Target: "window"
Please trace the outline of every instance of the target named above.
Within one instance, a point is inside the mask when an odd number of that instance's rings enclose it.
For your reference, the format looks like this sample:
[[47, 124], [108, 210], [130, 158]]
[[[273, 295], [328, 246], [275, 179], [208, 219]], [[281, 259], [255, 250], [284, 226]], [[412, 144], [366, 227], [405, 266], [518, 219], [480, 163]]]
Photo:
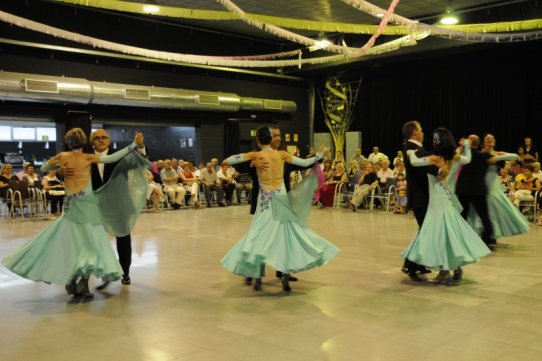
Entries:
[[35, 141], [36, 137], [36, 135], [35, 128], [18, 127], [14, 127], [12, 128], [13, 132], [13, 140], [30, 140]]
[[11, 127], [9, 126], [0, 126], [0, 141], [8, 141], [12, 140], [11, 133]]
[[36, 139], [34, 140], [41, 141], [50, 141], [52, 142], [56, 141], [56, 129], [54, 128], [37, 127], [36, 130]]

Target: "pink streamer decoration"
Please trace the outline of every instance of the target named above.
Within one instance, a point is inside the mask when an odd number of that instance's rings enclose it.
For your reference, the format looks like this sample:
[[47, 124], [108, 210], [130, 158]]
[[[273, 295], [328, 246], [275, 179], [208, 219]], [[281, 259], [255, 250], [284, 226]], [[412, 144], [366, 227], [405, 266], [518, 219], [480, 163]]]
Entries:
[[371, 37], [367, 42], [361, 49], [361, 53], [366, 53], [374, 44], [377, 38], [381, 35], [388, 24], [390, 18], [393, 14], [396, 7], [400, 0], [392, 0], [392, 1], [388, 9], [382, 19], [377, 30]]

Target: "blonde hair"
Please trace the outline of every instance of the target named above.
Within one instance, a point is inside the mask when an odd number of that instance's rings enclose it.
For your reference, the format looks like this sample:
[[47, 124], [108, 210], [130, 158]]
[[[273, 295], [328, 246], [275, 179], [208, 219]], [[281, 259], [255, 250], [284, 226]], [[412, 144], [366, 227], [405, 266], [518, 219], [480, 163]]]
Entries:
[[1, 166], [0, 170], [0, 174], [3, 174], [6, 168], [11, 167], [9, 168], [13, 169], [13, 166], [9, 163], [5, 163], [5, 164]]
[[66, 133], [65, 137], [65, 141], [68, 146], [72, 149], [78, 149], [82, 147], [87, 144], [87, 138], [84, 132], [81, 128], [72, 128]]

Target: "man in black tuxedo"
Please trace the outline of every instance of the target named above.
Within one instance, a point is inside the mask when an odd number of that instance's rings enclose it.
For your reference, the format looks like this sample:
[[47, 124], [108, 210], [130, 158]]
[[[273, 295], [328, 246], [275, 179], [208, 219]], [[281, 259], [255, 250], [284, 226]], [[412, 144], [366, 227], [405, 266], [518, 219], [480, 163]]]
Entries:
[[[121, 282], [126, 285], [130, 285], [131, 281], [129, 273], [131, 264], [132, 256], [131, 235], [129, 234], [124, 236], [116, 237], [117, 252], [119, 257], [119, 262], [123, 271]], [[91, 165], [91, 177], [93, 190], [96, 190], [106, 183], [109, 179], [117, 163], [105, 164], [100, 163]], [[102, 155], [108, 155], [111, 140], [106, 130], [102, 129], [99, 129], [92, 132], [90, 139], [90, 143], [94, 149], [94, 153]], [[147, 156], [146, 150], [144, 144], [136, 150], [142, 154], [142, 155]], [[105, 289], [108, 286], [109, 282], [106, 282], [96, 288], [99, 290]]]
[[[413, 167], [407, 155], [404, 164], [406, 169], [407, 189], [407, 209], [412, 209], [418, 225], [421, 229], [428, 207], [429, 197], [428, 174], [439, 175], [439, 168], [435, 166]], [[409, 121], [403, 125], [402, 131], [405, 142], [403, 153], [406, 155], [409, 150], [414, 150], [417, 157], [429, 156], [429, 152], [425, 150], [422, 143], [424, 135], [421, 125], [418, 121]], [[422, 282], [423, 280], [416, 272], [427, 273], [431, 272], [422, 265], [419, 265], [405, 258], [402, 270], [415, 282]], [[447, 171], [443, 168], [440, 172]]]
[[469, 135], [469, 139], [471, 143], [471, 162], [463, 166], [459, 174], [456, 185], [456, 194], [463, 208], [462, 216], [467, 219], [471, 204], [478, 214], [482, 222], [484, 229], [481, 238], [491, 250], [495, 250], [496, 240], [492, 238], [493, 230], [489, 217], [487, 201], [488, 190], [485, 178], [489, 165], [488, 161], [493, 157], [490, 153], [479, 151], [480, 140], [477, 135]]

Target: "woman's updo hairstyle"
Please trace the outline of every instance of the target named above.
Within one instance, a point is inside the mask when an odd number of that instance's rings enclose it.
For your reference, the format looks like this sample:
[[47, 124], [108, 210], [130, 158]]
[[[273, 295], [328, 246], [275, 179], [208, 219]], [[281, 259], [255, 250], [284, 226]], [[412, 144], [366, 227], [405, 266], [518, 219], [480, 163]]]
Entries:
[[270, 145], [273, 137], [271, 130], [272, 129], [267, 126], [261, 126], [263, 127], [258, 128], [256, 132], [256, 137], [258, 142], [262, 145]]
[[452, 134], [448, 129], [441, 127], [434, 130], [433, 135], [434, 154], [442, 157], [446, 160], [452, 160], [456, 154], [457, 145], [454, 138]]
[[72, 149], [78, 149], [83, 147], [87, 142], [87, 138], [84, 132], [81, 128], [72, 128], [66, 133], [65, 137], [65, 141], [68, 146]]

